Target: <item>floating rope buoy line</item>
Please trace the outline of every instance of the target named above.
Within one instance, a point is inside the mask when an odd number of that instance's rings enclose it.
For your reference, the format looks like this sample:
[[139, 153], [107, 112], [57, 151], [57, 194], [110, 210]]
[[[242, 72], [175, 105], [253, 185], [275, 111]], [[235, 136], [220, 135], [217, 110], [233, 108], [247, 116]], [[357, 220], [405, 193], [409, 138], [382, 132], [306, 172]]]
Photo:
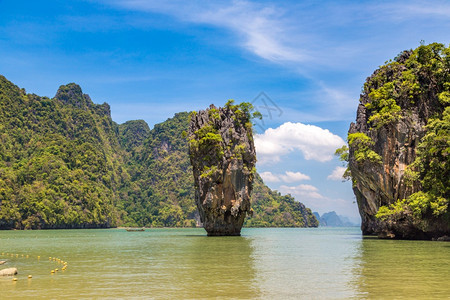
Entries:
[[[13, 276], [12, 281], [18, 281], [18, 277], [13, 277], [18, 273], [17, 268], [6, 268], [8, 269], [4, 269], [0, 270], [0, 277], [5, 276]], [[49, 258], [49, 262], [52, 263], [56, 263], [58, 267], [59, 266], [62, 266], [61, 271], [65, 271], [66, 270], [68, 266], [68, 262], [59, 258], [50, 256]], [[21, 259], [21, 258], [25, 259], [29, 259], [31, 256], [28, 254], [11, 253], [7, 252], [1, 252], [0, 258], [1, 257], [8, 257]], [[60, 271], [60, 270], [59, 268], [55, 268], [50, 270], [50, 275], [54, 275]], [[34, 277], [30, 273], [26, 278], [30, 279]], [[41, 256], [39, 255], [38, 254], [37, 259], [40, 263], [41, 261]], [[1, 259], [2, 263], [6, 263], [9, 261], [3, 261]], [[2, 273], [3, 270], [7, 270], [7, 272]]]

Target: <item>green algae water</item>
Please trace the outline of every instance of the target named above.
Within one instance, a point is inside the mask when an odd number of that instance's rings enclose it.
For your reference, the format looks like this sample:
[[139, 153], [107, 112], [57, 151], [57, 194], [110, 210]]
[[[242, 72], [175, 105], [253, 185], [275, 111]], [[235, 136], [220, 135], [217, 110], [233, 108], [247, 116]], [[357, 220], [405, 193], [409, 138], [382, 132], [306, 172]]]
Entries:
[[[0, 231], [0, 259], [8, 262], [0, 268], [18, 267], [17, 282], [10, 277], [0, 279], [0, 299], [101, 299], [106, 298], [141, 299], [353, 299], [375, 298], [382, 299], [431, 299], [448, 298], [450, 294], [450, 243], [418, 241], [393, 241], [362, 238], [358, 228], [343, 228], [285, 229], [243, 229], [241, 237], [207, 237], [204, 229], [148, 229], [143, 232], [128, 232], [123, 229], [17, 231]], [[63, 262], [67, 262], [67, 268], [63, 270]]]

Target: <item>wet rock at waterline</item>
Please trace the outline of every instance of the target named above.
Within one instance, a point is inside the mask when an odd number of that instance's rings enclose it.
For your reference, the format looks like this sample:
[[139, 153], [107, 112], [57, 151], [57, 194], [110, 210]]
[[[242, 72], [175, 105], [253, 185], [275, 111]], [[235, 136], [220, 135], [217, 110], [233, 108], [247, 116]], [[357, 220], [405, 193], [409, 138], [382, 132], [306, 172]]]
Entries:
[[18, 272], [17, 273], [17, 268], [8, 268], [0, 270], [0, 276], [12, 276], [17, 274]]
[[224, 108], [216, 108], [213, 104], [206, 110], [192, 113], [188, 132], [190, 160], [192, 165], [195, 185], [195, 199], [204, 228], [210, 236], [239, 235], [246, 216], [252, 212], [250, 205], [250, 197], [255, 172], [256, 154], [253, 139], [250, 109], [252, 105], [245, 103], [233, 106], [233, 102], [228, 102]]

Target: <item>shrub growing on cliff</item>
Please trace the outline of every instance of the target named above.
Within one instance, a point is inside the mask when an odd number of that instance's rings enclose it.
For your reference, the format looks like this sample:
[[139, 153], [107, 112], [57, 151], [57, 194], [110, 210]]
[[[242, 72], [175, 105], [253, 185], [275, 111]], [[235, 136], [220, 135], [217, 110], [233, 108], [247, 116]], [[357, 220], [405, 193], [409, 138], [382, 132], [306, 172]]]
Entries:
[[349, 156], [349, 149], [347, 145], [345, 145], [340, 148], [336, 149], [334, 155], [339, 157], [339, 159], [343, 162], [343, 166], [347, 168], [346, 169], [343, 174], [342, 177], [344, 181], [349, 180], [352, 178], [350, 169], [348, 168]]
[[[366, 134], [358, 132], [359, 133], [348, 134], [347, 141], [349, 146], [355, 149], [353, 154], [356, 161], [360, 164], [365, 162], [369, 162], [378, 164], [382, 162], [381, 156], [374, 151], [369, 148], [373, 145], [373, 141]], [[346, 169], [343, 175], [343, 180], [348, 180], [352, 179], [351, 172], [348, 166], [350, 154], [348, 145], [345, 145], [340, 148], [336, 149], [335, 154], [343, 162]]]
[[223, 141], [221, 136], [216, 128], [214, 128], [213, 124], [209, 124], [194, 132], [195, 137], [189, 140], [189, 144], [192, 149], [196, 149], [196, 151], [200, 151], [203, 153], [207, 153], [208, 160], [216, 157], [220, 157], [223, 155], [223, 151], [221, 148], [221, 142]]
[[376, 128], [380, 128], [382, 126], [398, 120], [400, 118], [400, 114], [401, 108], [397, 104], [395, 100], [396, 94], [394, 82], [388, 82], [377, 89], [371, 89], [369, 96], [371, 101], [365, 105], [368, 109], [375, 112], [369, 117], [369, 122], [371, 122]]
[[348, 142], [349, 146], [354, 148], [354, 155], [355, 159], [358, 163], [362, 163], [368, 161], [374, 163], [381, 163], [382, 160], [380, 155], [379, 155], [374, 151], [369, 148], [374, 145], [372, 139], [365, 134], [360, 132], [356, 132], [358, 133], [353, 133], [348, 135]]
[[376, 214], [376, 218], [383, 220], [396, 219], [402, 218], [402, 216], [410, 215], [414, 223], [421, 224], [424, 218], [428, 216], [439, 217], [447, 213], [449, 201], [442, 197], [438, 197], [428, 192], [424, 192], [420, 191], [411, 195], [407, 199], [399, 200], [388, 206], [381, 206]]
[[262, 119], [262, 114], [258, 111], [254, 110], [254, 106], [251, 103], [247, 102], [243, 102], [237, 105], [234, 104], [234, 100], [231, 99], [226, 102], [225, 107], [228, 109], [232, 110], [238, 118], [243, 119], [248, 121], [243, 123], [246, 123], [253, 119]]

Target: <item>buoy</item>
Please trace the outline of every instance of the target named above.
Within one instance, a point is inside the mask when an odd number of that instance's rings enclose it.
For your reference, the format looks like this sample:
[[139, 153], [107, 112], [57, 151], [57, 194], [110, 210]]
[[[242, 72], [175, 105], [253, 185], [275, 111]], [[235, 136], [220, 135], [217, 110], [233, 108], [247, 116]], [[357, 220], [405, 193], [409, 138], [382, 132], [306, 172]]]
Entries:
[[28, 278], [31, 279], [32, 277], [32, 275], [28, 275]]
[[29, 258], [29, 255], [26, 255], [26, 258]]
[[40, 259], [40, 256], [37, 256], [38, 259]]
[[56, 272], [53, 270], [51, 270], [52, 275], [54, 273]]
[[14, 278], [11, 280], [16, 281], [17, 281], [17, 278]]
[[55, 272], [58, 272], [60, 270], [57, 268], [56, 267]]

